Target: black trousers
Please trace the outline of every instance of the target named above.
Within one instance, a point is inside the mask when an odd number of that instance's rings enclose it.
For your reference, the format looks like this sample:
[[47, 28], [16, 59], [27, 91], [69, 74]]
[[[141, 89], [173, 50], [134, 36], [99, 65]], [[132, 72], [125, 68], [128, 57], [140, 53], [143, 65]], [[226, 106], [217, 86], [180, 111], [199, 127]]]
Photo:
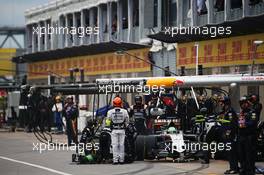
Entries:
[[144, 135], [146, 131], [146, 127], [145, 120], [144, 119], [136, 118], [135, 121], [135, 127], [136, 129], [138, 134], [140, 135]]
[[72, 124], [72, 120], [71, 118], [67, 118], [66, 116], [66, 130], [68, 142], [68, 145], [71, 145], [72, 141], [74, 143], [78, 143], [76, 142], [76, 138], [73, 137], [75, 137], [74, 134], [74, 129]]
[[228, 142], [231, 143], [231, 149], [232, 150], [228, 151], [228, 159], [231, 171], [232, 170], [237, 171], [239, 170], [238, 163], [238, 146], [237, 141], [230, 140], [232, 141]]
[[254, 135], [246, 135], [241, 136], [241, 134], [238, 138], [239, 158], [242, 170], [241, 175], [254, 175], [255, 173], [255, 166], [256, 148], [256, 136]]
[[25, 126], [27, 130], [28, 131], [32, 131], [32, 128], [35, 128], [37, 124], [36, 116], [36, 112], [37, 113], [35, 109], [31, 108], [29, 108], [27, 112], [27, 114], [29, 115], [25, 116]]

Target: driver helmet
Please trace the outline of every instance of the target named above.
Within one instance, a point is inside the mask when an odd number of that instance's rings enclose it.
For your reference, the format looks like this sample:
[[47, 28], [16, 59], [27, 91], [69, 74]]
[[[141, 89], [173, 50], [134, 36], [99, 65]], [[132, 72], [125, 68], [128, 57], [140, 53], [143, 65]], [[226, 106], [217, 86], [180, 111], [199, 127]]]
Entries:
[[169, 127], [167, 131], [168, 134], [175, 134], [177, 131], [175, 127]]

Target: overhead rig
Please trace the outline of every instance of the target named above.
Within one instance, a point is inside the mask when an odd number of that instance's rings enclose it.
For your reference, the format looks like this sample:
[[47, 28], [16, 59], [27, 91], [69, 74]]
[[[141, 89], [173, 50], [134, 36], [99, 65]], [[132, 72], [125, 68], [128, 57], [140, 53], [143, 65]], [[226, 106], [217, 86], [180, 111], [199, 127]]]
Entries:
[[146, 86], [150, 87], [155, 86], [167, 88], [178, 87], [182, 88], [191, 87], [201, 87], [224, 86], [249, 85], [256, 85], [256, 86], [264, 84], [264, 74], [260, 74], [252, 76], [245, 74], [232, 74], [230, 75], [210, 75], [188, 76], [184, 76], [162, 77], [148, 77], [126, 78], [97, 79], [92, 83], [77, 83], [63, 84], [41, 85], [21, 85], [23, 86], [17, 85], [0, 85], [0, 89], [13, 90], [22, 88], [25, 86], [30, 86], [39, 89], [50, 89], [54, 92], [60, 92], [66, 95], [69, 94], [103, 94], [107, 88], [111, 91], [110, 86], [115, 85], [120, 85], [126, 86], [130, 85], [139, 86]]

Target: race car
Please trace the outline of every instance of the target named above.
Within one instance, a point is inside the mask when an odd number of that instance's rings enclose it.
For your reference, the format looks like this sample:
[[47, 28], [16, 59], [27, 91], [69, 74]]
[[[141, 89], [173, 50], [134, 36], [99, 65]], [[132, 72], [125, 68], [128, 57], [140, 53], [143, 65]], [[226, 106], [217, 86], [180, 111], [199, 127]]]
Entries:
[[[187, 134], [189, 135], [184, 134], [181, 130], [177, 129], [177, 126], [172, 122], [170, 122], [169, 127], [168, 125], [167, 129], [163, 129], [160, 134], [146, 135], [138, 135], [135, 143], [136, 159], [137, 160], [145, 160], [143, 159], [152, 160], [156, 160], [163, 159], [172, 158], [173, 162], [181, 162], [188, 161], [192, 159], [196, 159], [198, 158], [194, 156], [197, 152], [198, 151], [194, 151], [186, 150], [186, 141], [193, 141], [197, 140], [196, 135], [192, 134]], [[165, 122], [169, 122], [164, 119], [161, 121]]]

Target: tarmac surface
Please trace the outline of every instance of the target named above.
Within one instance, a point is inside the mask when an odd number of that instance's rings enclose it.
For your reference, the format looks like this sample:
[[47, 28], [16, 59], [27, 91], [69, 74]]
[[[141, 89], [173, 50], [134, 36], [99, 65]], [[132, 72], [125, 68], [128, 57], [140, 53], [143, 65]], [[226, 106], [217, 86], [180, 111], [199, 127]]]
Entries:
[[[0, 132], [0, 174], [7, 175], [53, 175], [57, 174], [66, 175], [132, 175], [184, 175], [220, 175], [228, 168], [228, 164], [226, 161], [216, 160], [211, 160], [210, 165], [204, 165], [197, 161], [185, 163], [173, 163], [170, 161], [137, 161], [131, 164], [120, 165], [104, 164], [94, 164], [78, 165], [71, 162], [71, 154], [75, 152], [71, 150], [48, 150], [40, 152], [36, 147], [40, 148], [39, 142], [32, 133], [16, 132], [17, 133], [4, 132]], [[53, 140], [56, 140], [60, 142], [66, 142], [66, 138], [65, 135], [55, 135]], [[264, 161], [257, 164], [264, 166]]]

